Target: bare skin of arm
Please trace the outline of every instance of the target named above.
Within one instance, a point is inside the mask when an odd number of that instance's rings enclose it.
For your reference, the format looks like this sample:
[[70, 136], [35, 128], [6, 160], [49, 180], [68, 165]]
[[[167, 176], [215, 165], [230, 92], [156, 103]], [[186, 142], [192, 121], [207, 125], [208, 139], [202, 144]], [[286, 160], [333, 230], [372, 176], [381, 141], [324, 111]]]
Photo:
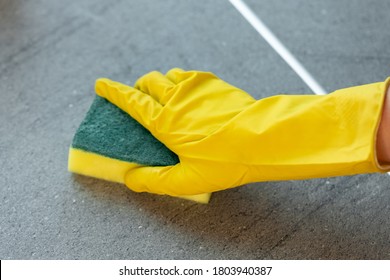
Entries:
[[387, 90], [383, 108], [382, 117], [378, 130], [377, 139], [377, 157], [379, 162], [383, 164], [385, 163], [388, 164], [390, 163], [390, 86]]

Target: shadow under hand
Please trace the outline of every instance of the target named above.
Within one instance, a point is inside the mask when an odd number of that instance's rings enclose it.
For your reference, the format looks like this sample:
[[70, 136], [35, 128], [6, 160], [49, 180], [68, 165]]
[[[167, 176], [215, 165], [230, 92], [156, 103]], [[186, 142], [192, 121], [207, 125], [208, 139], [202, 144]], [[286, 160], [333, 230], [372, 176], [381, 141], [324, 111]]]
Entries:
[[[119, 204], [130, 209], [142, 209], [143, 217], [158, 235], [160, 230], [169, 229], [172, 240], [178, 240], [186, 249], [180, 254], [174, 257], [184, 259], [310, 259], [329, 258], [334, 259], [365, 258], [361, 250], [347, 251], [355, 241], [356, 236], [348, 235], [348, 230], [344, 223], [340, 223], [339, 219], [348, 219], [342, 212], [335, 210], [334, 206], [343, 197], [347, 200], [356, 183], [368, 178], [364, 175], [355, 178], [345, 177], [312, 180], [257, 183], [229, 190], [214, 193], [209, 204], [205, 205], [175, 198], [144, 193], [135, 193], [121, 185], [76, 175], [74, 179], [96, 198], [111, 203]], [[361, 237], [371, 232], [362, 230]], [[357, 227], [358, 221], [348, 227]]]

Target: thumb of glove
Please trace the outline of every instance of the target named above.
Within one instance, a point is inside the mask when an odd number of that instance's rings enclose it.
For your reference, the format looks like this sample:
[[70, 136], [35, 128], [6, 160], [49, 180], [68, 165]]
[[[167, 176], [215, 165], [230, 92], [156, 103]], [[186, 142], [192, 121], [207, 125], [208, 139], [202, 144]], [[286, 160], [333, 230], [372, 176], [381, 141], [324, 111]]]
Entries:
[[125, 176], [125, 183], [127, 187], [136, 192], [146, 192], [158, 194], [168, 194], [175, 196], [182, 196], [177, 192], [186, 187], [191, 181], [191, 176], [183, 176], [185, 172], [184, 172], [182, 167], [180, 163], [172, 166], [144, 166], [135, 168], [128, 171]]

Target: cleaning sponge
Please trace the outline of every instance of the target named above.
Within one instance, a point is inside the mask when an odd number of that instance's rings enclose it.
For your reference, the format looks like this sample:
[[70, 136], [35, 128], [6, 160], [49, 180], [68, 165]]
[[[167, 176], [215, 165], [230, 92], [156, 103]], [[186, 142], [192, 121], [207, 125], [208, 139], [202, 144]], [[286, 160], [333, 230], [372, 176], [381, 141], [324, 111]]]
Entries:
[[[124, 183], [125, 174], [128, 170], [142, 165], [157, 166], [173, 165], [179, 162], [178, 156], [160, 142], [146, 129], [126, 113], [102, 97], [96, 96], [86, 116], [79, 127], [74, 137], [69, 152], [68, 167], [69, 171], [80, 174], [106, 180], [120, 183]], [[210, 193], [187, 196], [180, 197], [202, 203], [208, 203], [211, 195]]]

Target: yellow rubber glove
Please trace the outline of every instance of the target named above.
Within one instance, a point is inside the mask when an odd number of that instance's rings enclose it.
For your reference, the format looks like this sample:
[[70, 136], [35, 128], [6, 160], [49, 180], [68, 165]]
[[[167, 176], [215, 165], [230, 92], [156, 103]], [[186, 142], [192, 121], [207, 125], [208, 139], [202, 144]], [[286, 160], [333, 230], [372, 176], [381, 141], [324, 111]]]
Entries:
[[378, 83], [344, 89], [325, 96], [307, 95], [282, 95], [256, 100], [243, 91], [223, 81], [211, 73], [195, 71], [184, 71], [180, 69], [172, 69], [165, 75], [155, 71], [140, 78], [133, 87], [103, 78], [96, 81], [96, 92], [128, 113], [145, 127], [158, 139], [179, 156], [180, 163], [174, 166], [160, 167], [141, 167], [129, 170], [125, 179], [126, 185], [134, 191], [173, 195], [173, 196], [197, 194], [227, 189], [251, 182], [277, 180], [302, 179], [384, 171], [378, 164], [375, 155], [375, 139], [385, 92], [385, 83]]

